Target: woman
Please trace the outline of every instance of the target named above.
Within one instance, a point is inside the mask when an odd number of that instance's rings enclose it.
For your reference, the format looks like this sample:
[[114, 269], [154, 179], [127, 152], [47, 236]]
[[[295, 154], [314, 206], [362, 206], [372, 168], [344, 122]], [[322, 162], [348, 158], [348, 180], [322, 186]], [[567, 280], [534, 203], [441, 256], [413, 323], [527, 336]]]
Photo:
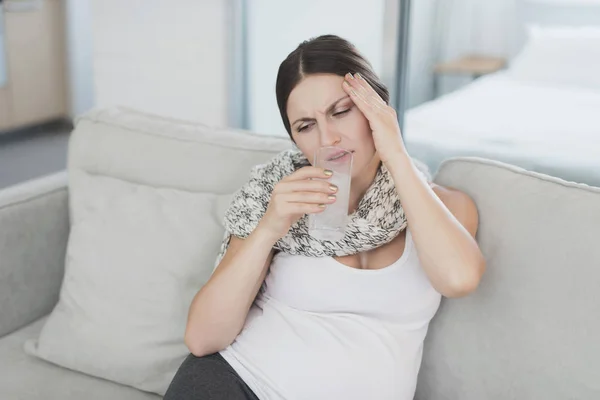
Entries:
[[[413, 399], [424, 339], [429, 322], [437, 310], [441, 296], [456, 297], [471, 293], [477, 286], [486, 264], [474, 238], [478, 223], [477, 208], [466, 194], [428, 182], [414, 165], [404, 146], [394, 110], [389, 105], [388, 93], [367, 62], [350, 43], [336, 36], [326, 35], [304, 42], [282, 62], [277, 75], [276, 92], [281, 116], [292, 141], [300, 151], [286, 151], [269, 164], [255, 170], [248, 184], [239, 191], [228, 212], [224, 255], [208, 283], [197, 293], [190, 307], [185, 342], [191, 352], [178, 371], [164, 399]], [[354, 152], [349, 211], [354, 218], [342, 243], [320, 242], [306, 234], [306, 215], [320, 212], [335, 201], [335, 187], [327, 182], [332, 172], [309, 165], [316, 148], [334, 145]]]

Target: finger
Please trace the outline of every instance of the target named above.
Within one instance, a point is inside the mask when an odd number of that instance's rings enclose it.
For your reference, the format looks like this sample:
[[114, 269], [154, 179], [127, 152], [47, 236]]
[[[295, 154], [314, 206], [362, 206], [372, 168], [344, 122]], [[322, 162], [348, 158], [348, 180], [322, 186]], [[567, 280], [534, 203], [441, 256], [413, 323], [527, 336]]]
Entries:
[[300, 168], [293, 173], [285, 177], [280, 181], [293, 181], [306, 179], [313, 178], [318, 178], [325, 179], [329, 178], [332, 174], [332, 172], [320, 167], [310, 166]]
[[357, 92], [363, 94], [364, 97], [376, 103], [383, 105], [387, 105], [371, 85], [358, 73], [354, 74], [346, 74], [345, 78], [349, 83], [352, 87], [356, 88]]
[[367, 98], [369, 94], [366, 88], [362, 86], [359, 82], [357, 78], [356, 78], [350, 73], [349, 73], [345, 75], [345, 78], [344, 82], [348, 84], [357, 94], [358, 96], [362, 96], [365, 100]]
[[384, 111], [384, 106], [378, 103], [373, 99], [365, 97], [363, 93], [358, 92], [345, 81], [342, 86], [349, 95], [353, 101], [359, 108], [367, 118], [367, 119], [371, 120], [379, 114]]
[[346, 75], [346, 79], [359, 95], [363, 95], [362, 96], [366, 103], [370, 104], [373, 109], [377, 112], [383, 112], [387, 114], [392, 114], [395, 112], [392, 107], [388, 105], [368, 82], [358, 73], [353, 74], [355, 75], [349, 74]]
[[342, 85], [343, 88], [357, 107], [358, 107], [368, 119], [374, 116], [373, 109], [372, 105], [368, 102], [366, 100], [362, 94], [360, 93], [345, 80]]
[[382, 101], [380, 97], [376, 93], [375, 95], [363, 94], [362, 97], [364, 99], [365, 103], [369, 105], [376, 114], [383, 113], [387, 114], [391, 113], [391, 107], [390, 107]]
[[384, 112], [388, 113], [390, 111], [390, 107], [382, 101], [380, 97], [377, 95], [370, 95], [366, 96], [367, 101], [372, 107], [378, 111]]
[[300, 204], [300, 206], [304, 206], [304, 210], [301, 212], [304, 214], [314, 214], [322, 212], [327, 208], [326, 204], [313, 205], [305, 204], [306, 205]]
[[334, 203], [336, 199], [335, 195], [327, 194], [323, 193], [309, 192], [292, 192], [292, 193], [279, 194], [278, 199], [287, 203], [296, 203], [319, 204], [329, 204]]
[[[348, 84], [343, 84], [347, 89], [349, 85], [354, 91], [354, 96], [368, 105], [376, 112], [384, 111], [385, 113], [387, 105], [368, 83], [363, 79], [364, 84], [362, 84], [360, 79], [353, 77], [352, 74], [346, 74], [344, 82]], [[360, 74], [356, 74], [357, 76]]]
[[357, 92], [365, 101], [367, 103], [376, 111], [389, 112], [389, 107], [373, 89], [369, 85], [369, 89], [365, 89], [362, 85]]
[[290, 214], [305, 214], [318, 213], [324, 211], [327, 205], [323, 204], [319, 204], [297, 203], [288, 203], [286, 209]]
[[278, 193], [305, 192], [314, 192], [321, 193], [334, 194], [338, 191], [338, 187], [327, 180], [316, 179], [314, 180], [304, 180], [284, 182], [280, 183], [276, 188]]

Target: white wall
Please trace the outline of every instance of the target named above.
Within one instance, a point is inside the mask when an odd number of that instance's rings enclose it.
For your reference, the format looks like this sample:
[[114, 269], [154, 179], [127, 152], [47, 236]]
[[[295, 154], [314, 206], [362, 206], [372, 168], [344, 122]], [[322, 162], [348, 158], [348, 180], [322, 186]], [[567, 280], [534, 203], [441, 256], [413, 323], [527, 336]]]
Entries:
[[368, 2], [361, 0], [315, 0], [293, 1], [293, 7], [290, 1], [274, 0], [250, 0], [248, 4], [249, 23], [248, 54], [248, 86], [250, 128], [260, 133], [279, 135], [287, 135], [278, 111], [275, 94], [275, 82], [280, 63], [303, 41], [322, 34], [336, 34], [351, 41], [365, 56], [372, 64], [376, 73], [381, 74], [382, 64], [384, 0], [372, 0]]
[[227, 122], [227, 39], [228, 29], [226, 25], [227, 2], [222, 0], [144, 0], [91, 0], [93, 21], [93, 61], [95, 105], [101, 107], [119, 104], [162, 115], [206, 123], [210, 125], [225, 126]]

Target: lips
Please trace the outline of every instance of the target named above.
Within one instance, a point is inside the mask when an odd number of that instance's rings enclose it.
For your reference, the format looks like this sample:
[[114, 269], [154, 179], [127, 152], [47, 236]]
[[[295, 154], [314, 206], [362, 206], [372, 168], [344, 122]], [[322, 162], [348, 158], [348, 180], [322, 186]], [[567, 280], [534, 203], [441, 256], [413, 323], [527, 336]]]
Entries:
[[[343, 154], [347, 153], [348, 150], [344, 151], [340, 151], [333, 154], [328, 158], [328, 161], [332, 161], [334, 160]], [[354, 153], [354, 151], [350, 151], [350, 153]]]

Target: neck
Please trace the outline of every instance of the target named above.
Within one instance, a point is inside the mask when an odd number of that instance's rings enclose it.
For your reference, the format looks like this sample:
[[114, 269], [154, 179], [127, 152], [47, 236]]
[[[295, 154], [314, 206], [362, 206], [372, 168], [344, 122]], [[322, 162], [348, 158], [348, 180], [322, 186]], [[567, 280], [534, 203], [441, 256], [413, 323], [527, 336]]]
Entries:
[[380, 164], [380, 159], [376, 153], [368, 164], [356, 177], [352, 178], [351, 184], [349, 206], [348, 212], [351, 213], [358, 208], [360, 201], [374, 180]]

